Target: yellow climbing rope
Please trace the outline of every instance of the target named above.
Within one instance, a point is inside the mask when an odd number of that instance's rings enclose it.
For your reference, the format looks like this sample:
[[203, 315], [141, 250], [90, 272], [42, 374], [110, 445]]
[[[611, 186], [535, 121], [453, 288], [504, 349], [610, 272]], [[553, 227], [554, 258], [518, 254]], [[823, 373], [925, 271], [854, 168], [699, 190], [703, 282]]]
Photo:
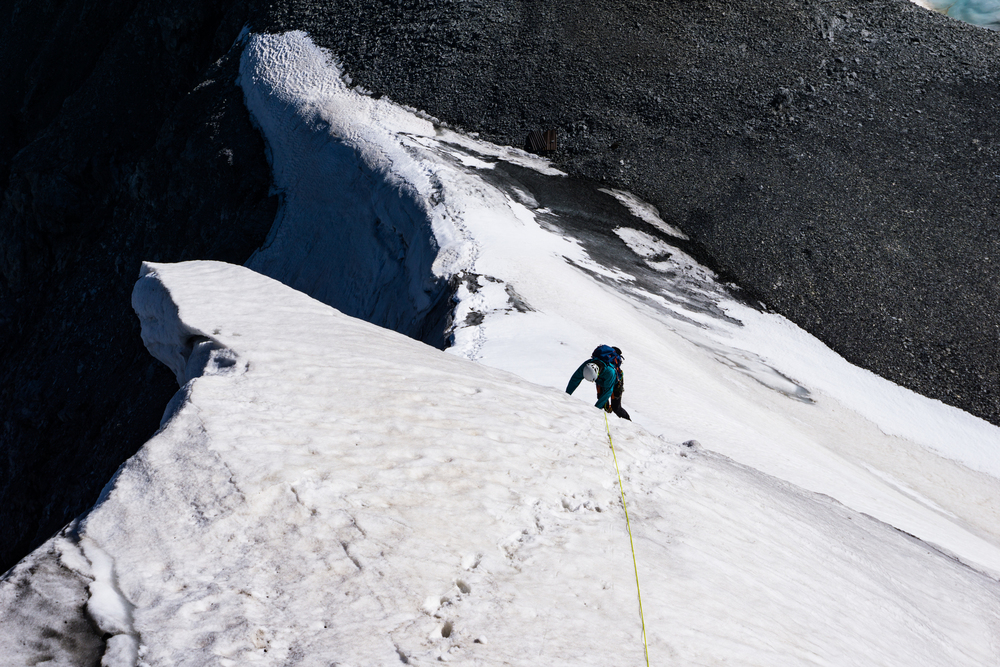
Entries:
[[632, 535], [625, 498], [624, 489], [611, 434], [606, 411], [604, 415], [608, 438], [612, 451], [620, 488], [632, 554], [634, 568], [637, 588], [637, 595], [639, 607], [646, 666], [649, 667], [648, 645], [647, 640], [642, 606], [637, 563]]

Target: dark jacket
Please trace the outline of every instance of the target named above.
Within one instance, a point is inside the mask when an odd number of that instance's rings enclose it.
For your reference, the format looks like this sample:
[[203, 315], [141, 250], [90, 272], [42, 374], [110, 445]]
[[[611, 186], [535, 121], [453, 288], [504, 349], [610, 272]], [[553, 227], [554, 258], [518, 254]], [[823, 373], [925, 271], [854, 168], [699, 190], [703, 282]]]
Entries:
[[617, 382], [617, 373], [615, 369], [612, 365], [593, 359], [589, 359], [582, 364], [573, 374], [567, 386], [566, 392], [571, 395], [583, 380], [583, 369], [589, 363], [594, 362], [602, 369], [596, 381], [599, 397], [594, 407], [603, 408], [611, 396], [615, 389]]

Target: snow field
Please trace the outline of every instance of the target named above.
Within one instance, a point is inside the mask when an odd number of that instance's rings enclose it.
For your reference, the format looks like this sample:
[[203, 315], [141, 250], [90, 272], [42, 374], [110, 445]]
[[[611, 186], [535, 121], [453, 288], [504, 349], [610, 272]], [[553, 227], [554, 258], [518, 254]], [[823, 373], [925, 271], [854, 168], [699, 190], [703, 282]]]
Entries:
[[[641, 664], [643, 657], [631, 556], [602, 414], [564, 394], [455, 357], [346, 316], [247, 269], [208, 262], [149, 266], [134, 294], [144, 333], [183, 350], [192, 335], [208, 337], [236, 363], [212, 366], [186, 385], [186, 400], [152, 441], [120, 470], [104, 500], [84, 519], [79, 540], [113, 559], [115, 582], [132, 613], [126, 636], [138, 637], [138, 665], [344, 665], [429, 664], [451, 660], [465, 664]], [[999, 584], [877, 521], [696, 447], [668, 442], [617, 419], [612, 426], [634, 532], [653, 664], [838, 665], [983, 665], [995, 656], [1000, 638]], [[92, 615], [123, 608], [122, 600], [90, 597]], [[178, 306], [175, 317], [143, 308], [166, 298]]]
[[[292, 248], [326, 248], [299, 260], [308, 265], [264, 272], [298, 288], [297, 270], [329, 276], [310, 294], [332, 305], [342, 277], [329, 267], [356, 261], [356, 245], [329, 240], [370, 234], [372, 226], [408, 230], [400, 243], [406, 265], [412, 253], [437, 281], [457, 283], [451, 353], [512, 372], [534, 382], [557, 388], [596, 344], [608, 341], [625, 349], [627, 386], [625, 404], [639, 424], [674, 441], [696, 438], [708, 448], [813, 491], [820, 492], [934, 544], [995, 576], [1000, 576], [1000, 514], [994, 501], [1000, 491], [1000, 430], [955, 409], [917, 395], [852, 366], [781, 317], [759, 313], [733, 301], [711, 272], [668, 244], [676, 234], [650, 207], [627, 193], [598, 190], [554, 211], [539, 202], [566, 177], [542, 160], [440, 128], [383, 98], [376, 101], [346, 86], [333, 61], [302, 32], [282, 35], [249, 35], [240, 71], [247, 101], [272, 150], [277, 181], [299, 205], [286, 205], [276, 226]], [[614, 197], [632, 214], [627, 224], [599, 236], [563, 221], [578, 212], [608, 211], [598, 197]], [[357, 201], [381, 211], [395, 210], [401, 192], [418, 202], [406, 210], [424, 215], [423, 223], [365, 214], [329, 219], [330, 211], [355, 211]], [[380, 288], [342, 290], [349, 307], [371, 291], [390, 309], [409, 310], [407, 293]], [[367, 180], [313, 177], [317, 174], [358, 173], [376, 175]], [[542, 176], [519, 181], [516, 167]], [[422, 248], [438, 249], [432, 263]], [[432, 243], [418, 236], [433, 232]]]
[[[576, 496], [606, 510], [614, 506], [615, 488], [600, 463], [600, 424], [591, 424], [598, 445], [591, 451], [576, 445], [577, 416], [552, 409], [566, 400], [553, 391], [540, 398], [531, 386], [507, 388], [508, 379], [372, 326], [350, 320], [269, 280], [273, 295], [246, 277], [263, 280], [246, 270], [204, 264], [188, 280], [197, 286], [171, 283], [171, 297], [184, 305], [186, 296], [205, 304], [204, 311], [181, 305], [177, 347], [198, 330], [238, 356], [232, 371], [200, 377], [189, 387], [188, 402], [118, 478], [108, 499], [87, 521], [86, 533], [103, 543], [178, 545], [173, 557], [144, 552], [134, 564], [117, 563], [122, 589], [136, 604], [136, 626], [147, 645], [142, 658], [150, 663], [200, 664], [206, 650], [240, 664], [253, 658], [303, 660], [302, 664], [384, 664], [405, 654], [412, 663], [464, 650], [521, 664], [533, 663], [539, 653], [589, 663], [586, 654], [607, 655], [609, 647], [626, 643], [620, 631], [582, 644], [574, 633], [535, 633], [523, 626], [596, 623], [580, 600], [600, 608], [612, 606], [617, 593], [629, 601], [630, 589], [605, 591], [586, 575], [552, 580], [562, 549], [545, 549], [546, 543], [590, 543], [615, 520], [610, 512], [583, 511], [584, 521], [567, 519], [562, 499]], [[237, 291], [255, 296], [240, 303], [200, 285], [225, 286], [225, 270], [245, 274]], [[628, 567], [627, 553], [619, 553], [619, 565], [598, 550], [582, 573]], [[135, 497], [157, 498], [147, 490], [153, 470], [165, 495], [160, 501], [135, 504]], [[233, 649], [260, 624], [260, 645]], [[260, 305], [284, 303], [276, 312], [266, 307], [267, 330], [259, 331]], [[156, 586], [135, 570], [159, 574], [168, 581]], [[160, 280], [167, 267], [159, 267], [142, 281]], [[176, 517], [150, 526], [148, 516]], [[103, 530], [98, 515], [114, 516]], [[245, 619], [232, 628], [219, 619]], [[207, 588], [189, 590], [192, 578]], [[240, 315], [229, 319], [222, 311], [233, 309]], [[466, 366], [477, 372], [469, 383]]]
[[[569, 399], [562, 391], [568, 376], [599, 342], [624, 348], [628, 407], [637, 423], [611, 419], [635, 536], [652, 663], [694, 665], [985, 665], [1000, 657], [1000, 517], [998, 429], [855, 368], [786, 321], [736, 304], [710, 272], [670, 244], [679, 233], [629, 192], [594, 191], [628, 211], [588, 229], [594, 211], [610, 212], [606, 200], [553, 198], [566, 177], [542, 160], [445, 130], [385, 99], [373, 100], [347, 87], [332, 61], [301, 33], [248, 35], [240, 74], [248, 106], [266, 138], [283, 204], [267, 245], [248, 264], [300, 292], [248, 270], [210, 262], [146, 266], [132, 296], [148, 349], [175, 372], [181, 389], [167, 410], [160, 433], [120, 470], [95, 509], [0, 580], [0, 652], [23, 664], [90, 664], [103, 652], [103, 665], [274, 665], [497, 664], [642, 664], [643, 658], [631, 556], [602, 415], [587, 384]], [[342, 314], [348, 313], [427, 341], [444, 334], [444, 310], [454, 306], [453, 346], [447, 354]]]

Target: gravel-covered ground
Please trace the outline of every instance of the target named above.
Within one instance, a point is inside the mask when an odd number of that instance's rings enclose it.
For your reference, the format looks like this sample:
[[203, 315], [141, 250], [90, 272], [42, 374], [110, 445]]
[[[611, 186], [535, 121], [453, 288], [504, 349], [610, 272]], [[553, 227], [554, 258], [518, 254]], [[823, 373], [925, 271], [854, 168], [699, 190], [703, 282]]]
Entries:
[[[0, 182], [5, 193], [0, 214], [0, 438], [0, 570], [89, 504], [115, 467], [150, 435], [172, 386], [139, 344], [126, 297], [140, 260], [223, 259], [241, 263], [263, 239], [277, 204], [268, 194], [263, 145], [240, 104], [230, 44], [247, 21], [259, 30], [304, 29], [339, 58], [357, 84], [496, 142], [522, 145], [529, 130], [556, 128], [560, 138], [555, 160], [567, 171], [633, 190], [693, 237], [699, 256], [768, 307], [787, 315], [854, 362], [902, 384], [1000, 424], [996, 264], [1000, 259], [996, 197], [1000, 176], [996, 119], [998, 34], [924, 11], [906, 0], [580, 1], [552, 0], [318, 0], [172, 2], [110, 0], [97, 9], [85, 0], [53, 6], [15, 0], [0, 4]], [[138, 384], [153, 388], [137, 397]]]

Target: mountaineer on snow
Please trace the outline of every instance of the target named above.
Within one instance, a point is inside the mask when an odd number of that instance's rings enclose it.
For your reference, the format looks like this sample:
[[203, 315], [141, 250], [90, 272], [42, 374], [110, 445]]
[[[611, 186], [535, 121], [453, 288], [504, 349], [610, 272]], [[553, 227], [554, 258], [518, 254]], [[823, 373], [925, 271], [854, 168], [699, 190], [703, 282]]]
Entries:
[[583, 379], [595, 382], [598, 397], [595, 406], [609, 412], [614, 412], [618, 417], [630, 420], [630, 416], [621, 406], [622, 394], [624, 390], [623, 372], [620, 367], [624, 359], [619, 348], [606, 345], [600, 345], [592, 352], [592, 357], [583, 363], [573, 374], [566, 388], [567, 394], [572, 394]]

